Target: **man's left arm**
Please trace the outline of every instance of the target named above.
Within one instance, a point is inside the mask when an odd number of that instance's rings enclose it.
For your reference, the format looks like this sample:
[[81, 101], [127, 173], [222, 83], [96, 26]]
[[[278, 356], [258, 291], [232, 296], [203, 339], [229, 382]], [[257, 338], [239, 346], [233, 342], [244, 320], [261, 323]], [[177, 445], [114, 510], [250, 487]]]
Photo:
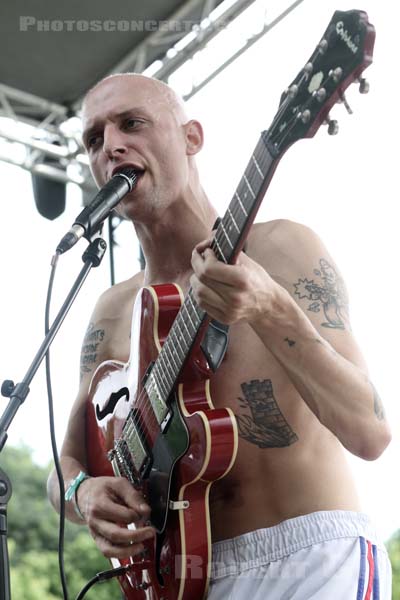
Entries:
[[282, 246], [284, 255], [272, 274], [272, 259], [264, 251], [260, 227], [257, 241], [249, 245], [255, 260], [241, 253], [236, 265], [226, 265], [218, 261], [206, 242], [197, 246], [193, 254], [192, 262], [195, 273], [191, 283], [200, 306], [212, 317], [226, 323], [246, 320], [284, 369], [303, 399], [325, 427], [334, 433], [344, 446], [354, 454], [368, 460], [375, 460], [390, 442], [391, 434], [378, 393], [367, 375], [366, 365], [350, 328], [346, 290], [337, 268], [319, 238], [308, 228], [289, 222], [283, 222], [277, 237]]

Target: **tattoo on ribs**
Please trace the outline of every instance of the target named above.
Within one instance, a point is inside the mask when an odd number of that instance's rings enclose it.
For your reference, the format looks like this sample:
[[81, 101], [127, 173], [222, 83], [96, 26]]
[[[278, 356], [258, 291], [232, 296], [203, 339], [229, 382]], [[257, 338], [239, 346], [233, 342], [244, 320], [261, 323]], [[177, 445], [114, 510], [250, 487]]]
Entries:
[[96, 329], [94, 323], [90, 323], [86, 332], [84, 339], [81, 353], [80, 370], [81, 380], [85, 373], [88, 373], [92, 371], [93, 365], [97, 360], [99, 344], [103, 341], [105, 333], [104, 329]]
[[240, 405], [248, 411], [250, 408], [251, 417], [247, 414], [236, 415], [239, 429], [239, 435], [244, 439], [256, 445], [260, 448], [269, 448], [286, 447], [292, 444], [298, 440], [298, 436], [292, 430], [281, 412], [273, 394], [272, 383], [270, 379], [265, 380], [254, 380], [241, 384], [244, 398], [239, 398]]
[[293, 284], [295, 288], [294, 294], [301, 299], [306, 299], [311, 301], [307, 310], [315, 313], [320, 312], [322, 306], [326, 321], [321, 323], [322, 327], [341, 329], [345, 329], [345, 322], [348, 322], [348, 298], [346, 289], [343, 280], [329, 263], [325, 259], [321, 258], [319, 262], [321, 269], [314, 269], [314, 275], [320, 278], [321, 282], [317, 283], [312, 279], [299, 279], [297, 283]]

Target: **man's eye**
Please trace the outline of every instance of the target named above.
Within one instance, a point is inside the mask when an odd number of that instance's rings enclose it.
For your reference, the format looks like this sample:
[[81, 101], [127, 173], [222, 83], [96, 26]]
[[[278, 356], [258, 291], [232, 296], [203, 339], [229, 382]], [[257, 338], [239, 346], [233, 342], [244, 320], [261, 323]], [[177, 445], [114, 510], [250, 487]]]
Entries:
[[88, 137], [87, 142], [87, 146], [88, 148], [92, 148], [97, 145], [100, 139], [100, 136], [97, 134], [95, 134]]
[[132, 118], [128, 119], [127, 119], [124, 124], [126, 129], [131, 129], [135, 128], [142, 123], [142, 121], [138, 119]]

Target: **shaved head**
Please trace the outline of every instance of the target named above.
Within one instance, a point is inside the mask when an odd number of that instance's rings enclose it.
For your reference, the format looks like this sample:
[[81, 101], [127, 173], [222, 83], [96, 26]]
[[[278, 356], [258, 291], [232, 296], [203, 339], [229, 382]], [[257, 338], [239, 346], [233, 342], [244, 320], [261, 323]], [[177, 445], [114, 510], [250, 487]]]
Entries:
[[177, 124], [181, 125], [187, 122], [188, 118], [184, 101], [169, 85], [159, 80], [136, 73], [122, 73], [120, 74], [113, 74], [108, 76], [101, 80], [90, 89], [85, 96], [82, 105], [83, 115], [85, 116], [88, 101], [95, 92], [99, 91], [102, 87], [110, 84], [117, 83], [131, 89], [133, 96], [136, 90], [140, 90], [145, 96], [147, 105], [154, 107], [167, 108], [171, 114], [175, 117]]

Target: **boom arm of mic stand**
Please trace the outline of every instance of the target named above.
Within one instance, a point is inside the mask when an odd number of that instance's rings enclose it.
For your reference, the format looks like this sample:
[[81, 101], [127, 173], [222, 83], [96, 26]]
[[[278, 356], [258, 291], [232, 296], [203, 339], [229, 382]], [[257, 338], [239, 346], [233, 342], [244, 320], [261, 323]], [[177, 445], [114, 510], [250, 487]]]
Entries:
[[[2, 393], [10, 398], [7, 406], [0, 420], [0, 453], [8, 439], [7, 431], [20, 406], [25, 400], [29, 392], [29, 386], [33, 379], [48, 350], [92, 267], [99, 266], [107, 248], [106, 242], [98, 236], [89, 244], [82, 257], [84, 264], [65, 301], [60, 309], [21, 383], [14, 386], [10, 380], [5, 381], [2, 387]], [[0, 575], [0, 600], [10, 600], [9, 566], [7, 542], [7, 530], [6, 507], [11, 495], [11, 484], [5, 473], [0, 468]]]

